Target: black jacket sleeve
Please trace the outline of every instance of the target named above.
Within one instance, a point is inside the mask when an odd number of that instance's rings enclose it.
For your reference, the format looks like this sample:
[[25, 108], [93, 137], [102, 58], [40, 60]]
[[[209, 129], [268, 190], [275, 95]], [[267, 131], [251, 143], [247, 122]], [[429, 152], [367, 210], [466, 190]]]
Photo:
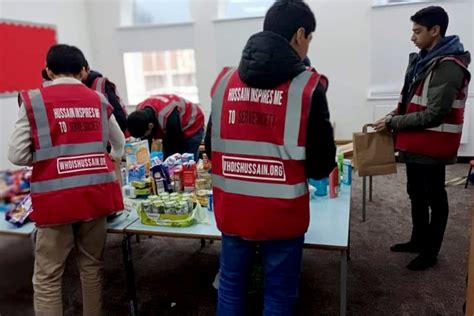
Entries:
[[211, 140], [212, 130], [212, 113], [209, 118], [209, 119], [206, 130], [205, 138], [204, 143], [205, 141], [205, 151], [209, 159], [212, 160], [212, 144]]
[[181, 129], [181, 125], [179, 111], [175, 108], [169, 116], [167, 120], [166, 127], [166, 131], [163, 138], [163, 146], [164, 156], [167, 157], [176, 153], [184, 153], [184, 142], [183, 133]]
[[110, 84], [106, 84], [105, 87], [105, 92], [107, 96], [107, 98], [109, 102], [113, 107], [113, 113], [118, 124], [120, 128], [124, 133], [127, 128], [127, 120], [126, 115], [119, 101], [119, 99], [115, 92], [113, 88]]
[[318, 180], [327, 177], [336, 165], [335, 160], [336, 150], [332, 126], [330, 121], [330, 117], [325, 89], [320, 85], [318, 85], [313, 94], [312, 103], [308, 121], [306, 141], [306, 161], [307, 177]]

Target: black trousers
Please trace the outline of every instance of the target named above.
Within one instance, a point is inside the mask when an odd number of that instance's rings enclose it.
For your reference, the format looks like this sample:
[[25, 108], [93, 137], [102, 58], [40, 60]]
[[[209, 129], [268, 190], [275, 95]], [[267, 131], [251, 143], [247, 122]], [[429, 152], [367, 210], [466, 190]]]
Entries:
[[422, 254], [436, 257], [440, 250], [448, 220], [449, 208], [445, 183], [446, 165], [428, 165], [412, 163], [406, 163], [407, 181], [407, 191], [411, 201], [411, 209], [413, 226], [411, 240], [414, 243], [422, 247]]

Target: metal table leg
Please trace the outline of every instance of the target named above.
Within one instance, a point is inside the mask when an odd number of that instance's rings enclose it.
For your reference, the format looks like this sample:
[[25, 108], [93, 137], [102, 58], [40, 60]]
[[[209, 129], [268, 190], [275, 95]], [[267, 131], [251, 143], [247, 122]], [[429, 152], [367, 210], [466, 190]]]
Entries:
[[373, 184], [373, 177], [371, 176], [369, 176], [369, 201], [372, 202], [372, 198]]
[[348, 251], [345, 250], [341, 251], [340, 272], [340, 314], [341, 316], [345, 316], [346, 315], [347, 303], [347, 252]]
[[127, 288], [129, 307], [129, 314], [132, 316], [138, 316], [138, 307], [136, 295], [136, 288], [132, 256], [131, 247], [131, 240], [130, 242], [131, 237], [128, 233], [123, 237], [122, 244], [123, 257], [125, 268]]
[[363, 192], [362, 197], [362, 221], [365, 222], [366, 220], [366, 176], [363, 176], [362, 182], [363, 180], [362, 189]]

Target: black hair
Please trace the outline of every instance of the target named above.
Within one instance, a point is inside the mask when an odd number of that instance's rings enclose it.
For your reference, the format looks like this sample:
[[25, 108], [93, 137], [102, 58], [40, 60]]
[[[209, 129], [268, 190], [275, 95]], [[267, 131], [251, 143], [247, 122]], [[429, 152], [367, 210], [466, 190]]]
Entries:
[[431, 6], [422, 9], [410, 17], [411, 21], [417, 24], [424, 26], [429, 30], [437, 25], [440, 27], [440, 32], [442, 37], [446, 36], [447, 27], [448, 29], [449, 19], [448, 15], [442, 7], [438, 6]]
[[74, 46], [63, 44], [57, 44], [50, 48], [47, 54], [46, 61], [48, 69], [52, 71], [56, 75], [62, 74], [69, 75], [78, 75], [81, 71], [84, 66], [85, 62], [85, 58], [81, 50]]
[[127, 127], [130, 134], [132, 136], [136, 138], [142, 138], [148, 129], [148, 127], [149, 123], [153, 123], [153, 121], [150, 117], [146, 110], [138, 110], [131, 113], [130, 114], [127, 119]]
[[278, 0], [270, 7], [265, 16], [263, 30], [266, 31], [270, 31], [278, 34], [290, 41], [299, 28], [304, 27], [306, 37], [316, 29], [316, 20], [314, 15], [309, 6], [301, 0]]
[[44, 67], [44, 69], [42, 69], [41, 74], [43, 80], [50, 81], [51, 79], [51, 77], [50, 79], [47, 73], [47, 71]]

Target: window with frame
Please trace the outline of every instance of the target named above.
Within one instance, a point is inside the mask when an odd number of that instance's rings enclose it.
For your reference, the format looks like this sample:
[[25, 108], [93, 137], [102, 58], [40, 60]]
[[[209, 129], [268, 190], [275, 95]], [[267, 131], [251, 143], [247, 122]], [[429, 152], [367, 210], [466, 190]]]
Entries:
[[194, 49], [177, 50], [152, 52], [136, 52], [124, 54], [124, 65], [126, 78], [129, 104], [135, 105], [152, 95], [161, 94], [175, 94], [185, 98], [195, 103], [198, 103], [198, 90], [196, 84], [196, 69], [194, 53]]
[[374, 6], [379, 6], [405, 4], [418, 3], [427, 2], [431, 2], [434, 0], [374, 0], [373, 3]]
[[229, 19], [240, 18], [257, 17], [264, 16], [266, 12], [275, 0], [219, 0], [219, 19]]
[[169, 24], [191, 22], [190, 1], [192, 0], [133, 0], [132, 13], [133, 11], [132, 24], [135, 25], [160, 24]]

